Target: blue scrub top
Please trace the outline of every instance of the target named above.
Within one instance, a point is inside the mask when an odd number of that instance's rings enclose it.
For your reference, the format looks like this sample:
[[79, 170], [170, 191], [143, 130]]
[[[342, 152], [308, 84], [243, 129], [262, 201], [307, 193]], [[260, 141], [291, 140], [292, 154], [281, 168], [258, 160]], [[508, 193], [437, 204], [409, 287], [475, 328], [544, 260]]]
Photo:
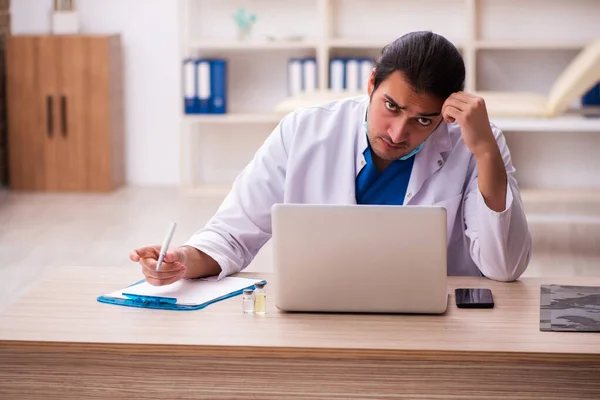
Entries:
[[370, 144], [363, 154], [367, 163], [362, 169], [356, 178], [355, 193], [357, 204], [384, 205], [403, 205], [407, 188], [413, 167], [415, 157], [413, 156], [406, 160], [395, 160], [381, 173], [373, 163]]

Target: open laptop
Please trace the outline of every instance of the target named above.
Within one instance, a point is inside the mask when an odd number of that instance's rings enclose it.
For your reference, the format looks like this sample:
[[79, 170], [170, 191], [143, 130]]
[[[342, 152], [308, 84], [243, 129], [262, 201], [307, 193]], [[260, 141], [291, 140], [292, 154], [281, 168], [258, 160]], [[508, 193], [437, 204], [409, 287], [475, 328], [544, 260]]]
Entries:
[[275, 282], [274, 295], [276, 307], [284, 311], [317, 312], [400, 313], [442, 314], [447, 310], [447, 250], [446, 211], [443, 207], [431, 206], [330, 205], [302, 204], [275, 204], [272, 209], [272, 238]]

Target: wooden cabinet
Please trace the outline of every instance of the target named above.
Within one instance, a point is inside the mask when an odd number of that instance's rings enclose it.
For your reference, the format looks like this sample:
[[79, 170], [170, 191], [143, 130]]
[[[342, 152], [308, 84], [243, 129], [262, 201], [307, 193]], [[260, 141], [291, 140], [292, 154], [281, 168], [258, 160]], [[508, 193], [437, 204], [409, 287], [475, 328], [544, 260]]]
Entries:
[[121, 43], [119, 36], [92, 36], [84, 35], [38, 36], [21, 35], [8, 37], [6, 54], [7, 72], [7, 104], [9, 188], [17, 190], [64, 191], [109, 191], [120, 187], [124, 181], [124, 142], [123, 89]]

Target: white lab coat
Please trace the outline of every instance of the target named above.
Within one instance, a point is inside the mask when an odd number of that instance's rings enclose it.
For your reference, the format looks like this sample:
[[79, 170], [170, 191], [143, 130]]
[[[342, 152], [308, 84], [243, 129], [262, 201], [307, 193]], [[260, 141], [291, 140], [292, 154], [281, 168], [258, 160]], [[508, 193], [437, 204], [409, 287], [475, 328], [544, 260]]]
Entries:
[[[322, 105], [300, 109], [285, 116], [259, 149], [252, 160], [236, 179], [230, 192], [212, 219], [185, 243], [206, 253], [216, 260], [222, 269], [219, 278], [238, 272], [245, 268], [271, 236], [271, 206], [276, 203], [296, 203], [355, 204], [355, 179], [365, 163], [363, 153], [368, 145], [363, 123], [368, 102], [368, 96], [330, 102]], [[483, 275], [495, 280], [510, 281], [517, 279], [527, 267], [531, 253], [531, 240], [509, 151], [502, 132], [492, 125], [508, 174], [506, 209], [501, 212], [495, 212], [487, 207], [478, 189], [476, 160], [463, 141], [459, 126], [442, 122], [432, 134], [416, 157], [406, 193], [405, 205], [443, 205], [447, 211], [448, 243], [448, 275]]]

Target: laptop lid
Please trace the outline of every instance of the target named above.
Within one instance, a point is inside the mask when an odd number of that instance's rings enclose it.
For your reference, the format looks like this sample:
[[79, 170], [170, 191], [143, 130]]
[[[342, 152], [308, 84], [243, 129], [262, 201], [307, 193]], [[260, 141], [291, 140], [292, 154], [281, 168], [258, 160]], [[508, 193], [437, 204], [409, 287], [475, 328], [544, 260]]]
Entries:
[[273, 261], [276, 284], [274, 290], [276, 306], [285, 311], [326, 312], [415, 313], [444, 313], [447, 306], [447, 272], [446, 211], [443, 207], [431, 206], [330, 205], [302, 204], [277, 204], [272, 207], [272, 227]]

